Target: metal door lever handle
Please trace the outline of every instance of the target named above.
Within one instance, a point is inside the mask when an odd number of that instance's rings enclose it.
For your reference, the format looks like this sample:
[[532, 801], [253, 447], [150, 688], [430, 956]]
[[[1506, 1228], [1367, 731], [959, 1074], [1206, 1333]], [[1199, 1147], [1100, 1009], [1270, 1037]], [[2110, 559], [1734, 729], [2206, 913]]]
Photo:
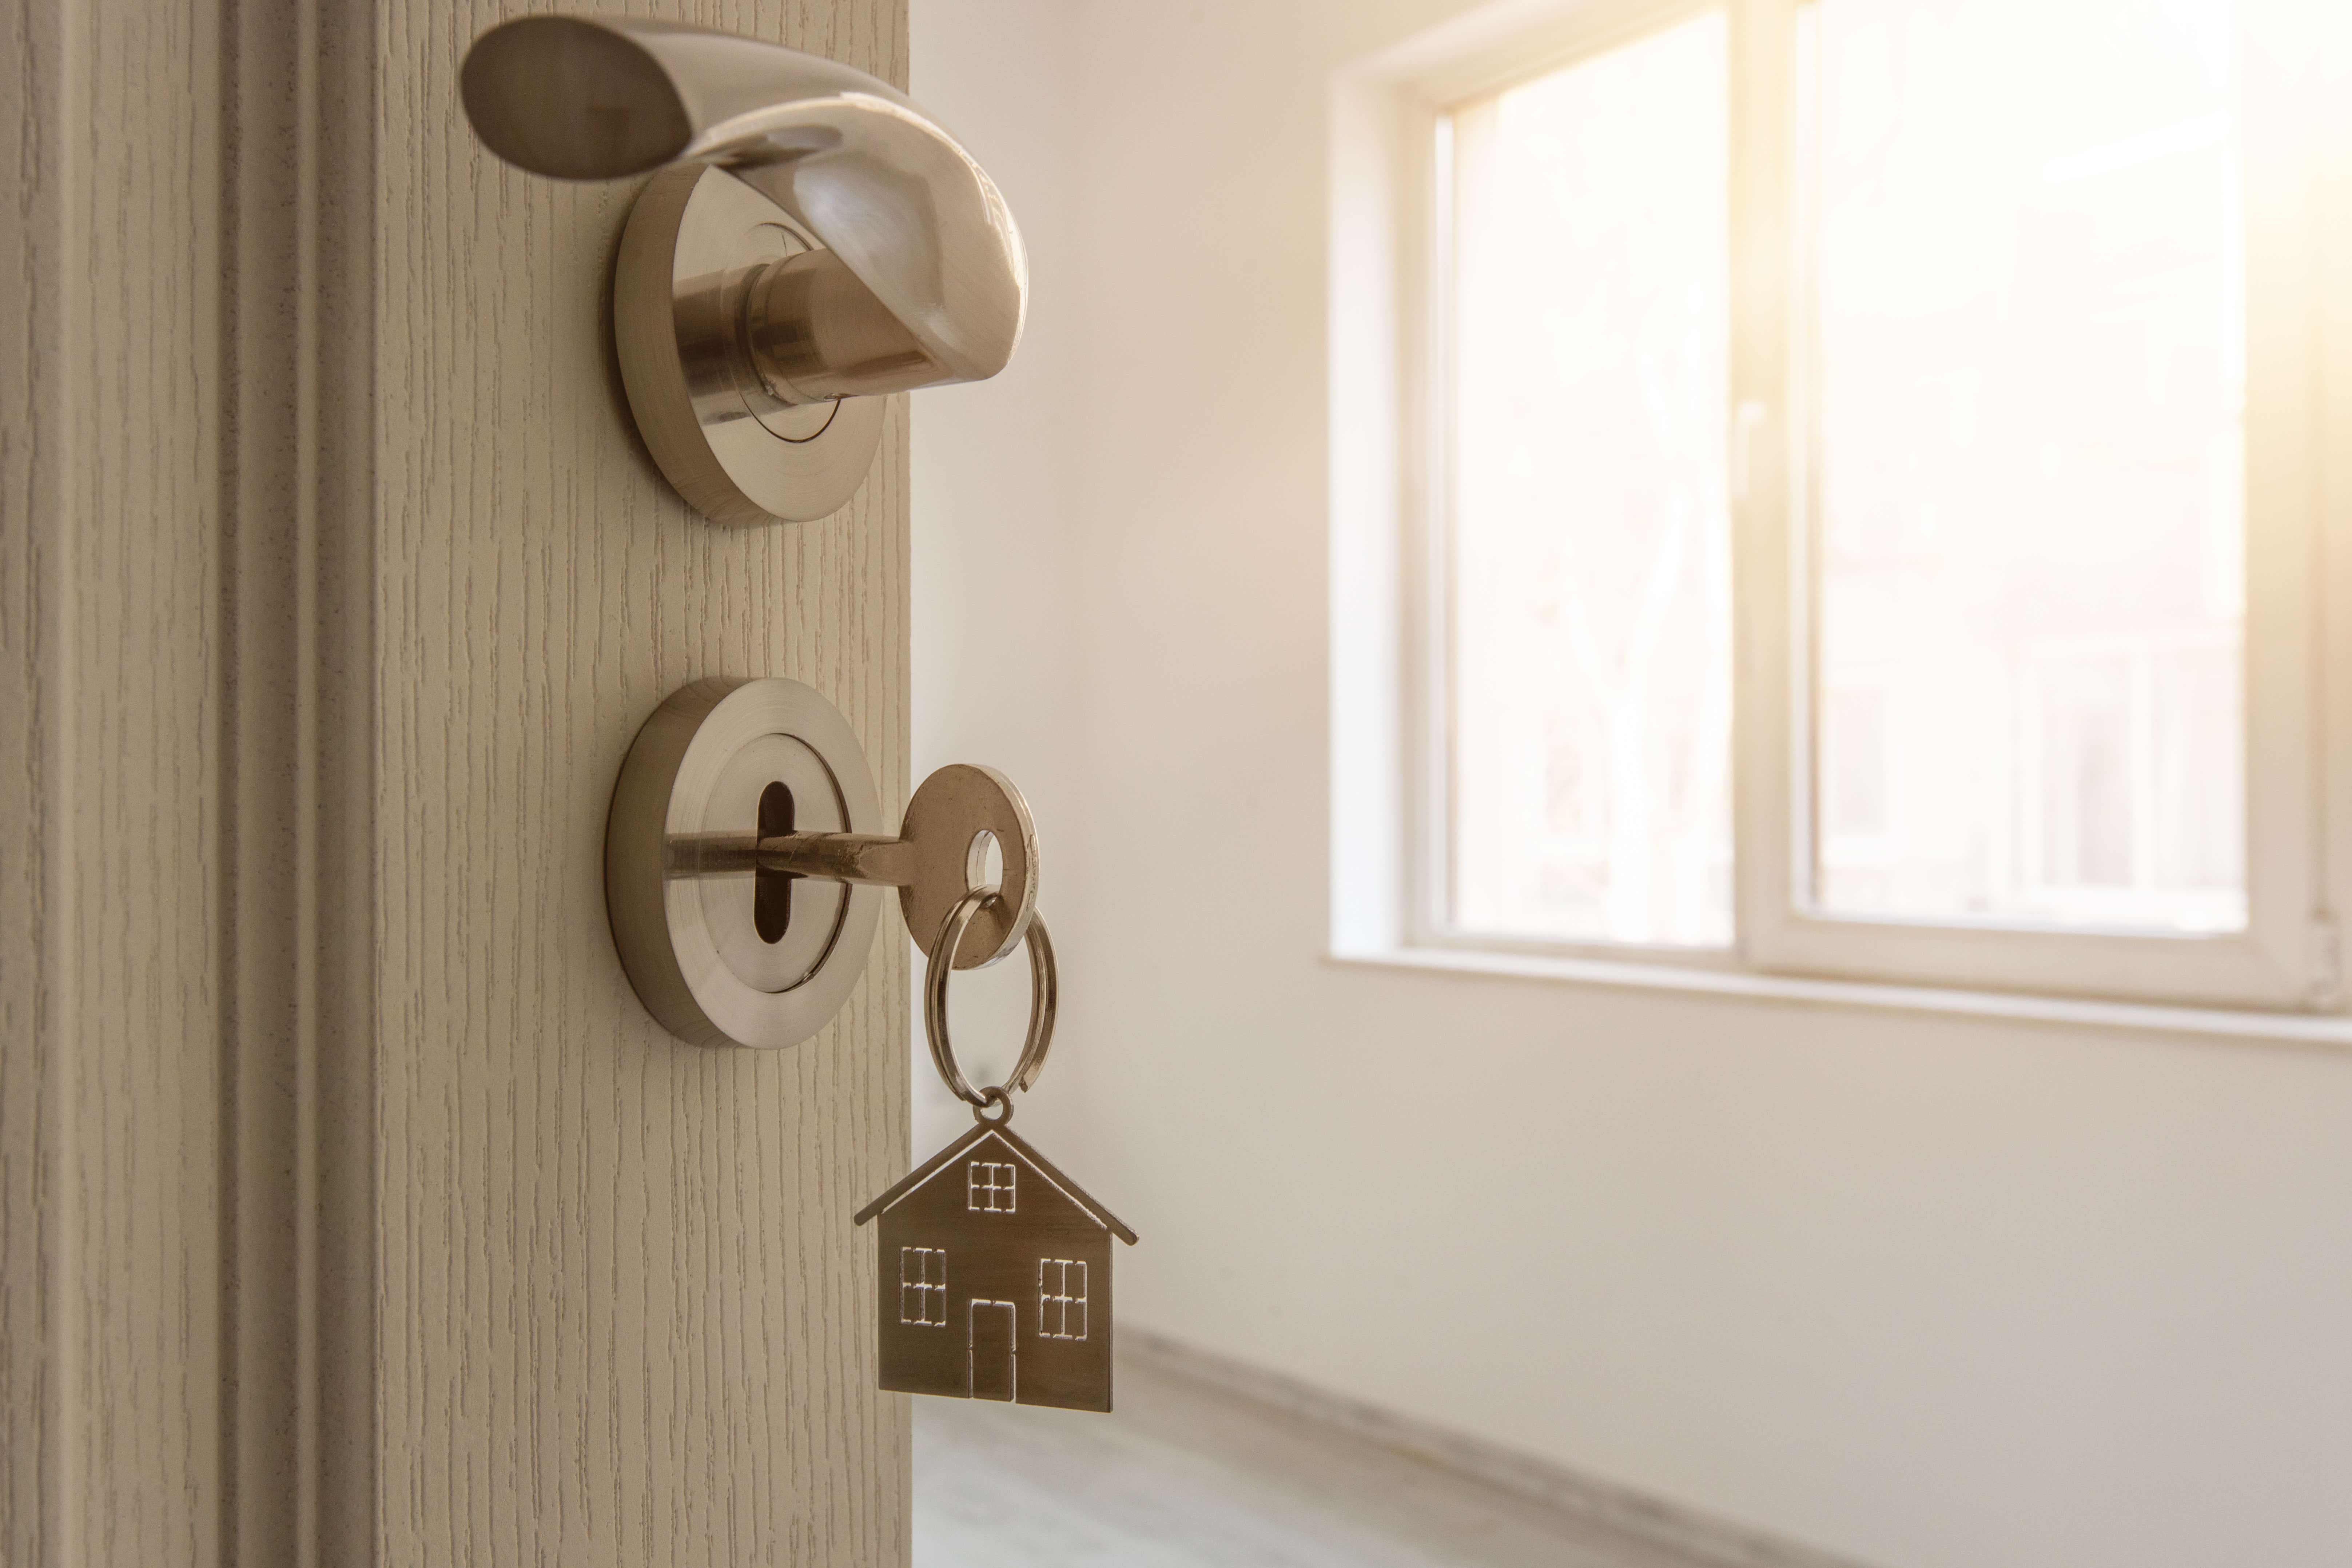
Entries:
[[1027, 261], [1018, 228], [995, 184], [952, 137], [895, 89], [850, 67], [768, 43], [660, 21], [541, 16], [512, 19], [478, 37], [460, 74], [463, 103], [478, 136], [496, 155], [526, 171], [563, 179], [595, 180], [656, 174], [640, 193], [616, 264], [613, 300], [614, 339], [630, 405], [648, 449], [684, 499], [707, 516], [730, 524], [816, 520], [847, 502], [861, 483], [883, 433], [880, 395], [992, 376], [1006, 365], [1022, 334], [1027, 295]]
[[661, 21], [540, 16], [513, 19], [481, 35], [462, 68], [462, 99], [478, 136], [502, 159], [535, 174], [593, 181], [643, 174], [674, 163], [702, 160], [725, 168], [803, 223], [824, 247], [770, 267], [748, 299], [743, 327], [755, 365], [781, 401], [804, 403], [991, 377], [1006, 365], [1021, 335], [1027, 289], [1025, 256], [1017, 227], [994, 184], [952, 137], [887, 83], [845, 65], [761, 41]]

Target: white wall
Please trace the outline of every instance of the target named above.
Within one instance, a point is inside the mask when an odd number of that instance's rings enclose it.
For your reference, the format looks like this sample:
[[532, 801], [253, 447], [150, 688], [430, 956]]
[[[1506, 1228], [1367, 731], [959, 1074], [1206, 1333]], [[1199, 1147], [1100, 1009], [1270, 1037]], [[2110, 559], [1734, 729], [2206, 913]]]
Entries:
[[[970, 142], [1017, 215], [1030, 254], [1032, 300], [1022, 342], [1010, 367], [990, 382], [924, 392], [915, 397], [912, 472], [913, 776], [951, 762], [979, 763], [1003, 769], [1022, 789], [1042, 827], [1041, 904], [1056, 936], [1073, 910], [1084, 810], [1078, 786], [1083, 717], [1077, 630], [1079, 541], [1074, 531], [1078, 475], [1068, 456], [1085, 437], [1082, 405], [1073, 395], [1081, 363], [1078, 248], [1071, 221], [1080, 177], [1071, 138], [1080, 72], [1071, 10], [1058, 0], [1013, 0], [979, 5], [919, 0], [911, 22], [919, 97], [927, 109]], [[950, 993], [961, 1060], [980, 1083], [999, 1081], [1017, 1052], [1027, 999], [1025, 965], [1020, 959], [959, 978]], [[919, 1159], [970, 1124], [966, 1114], [940, 1085], [917, 1040], [914, 1143]], [[1073, 1111], [1068, 1058], [1081, 1053], [1067, 1031], [1041, 1101], [1021, 1107], [1022, 1128], [1032, 1132]]]
[[[914, 0], [914, 90], [969, 139], [1024, 221], [1037, 279], [1030, 339], [1003, 379], [916, 398], [916, 753], [919, 769], [960, 756], [1008, 767], [1037, 806], [1067, 1001], [1059, 1053], [1020, 1122], [1144, 1236], [1119, 1261], [1122, 1320], [1885, 1568], [2342, 1567], [2352, 1545], [2352, 1057], [2275, 1045], [1337, 965], [1322, 957], [1328, 933], [1324, 254], [1327, 87], [1333, 68], [1465, 8], [1447, 0], [1202, 0], [1162, 5]], [[1018, 964], [957, 1021], [1012, 1035]], [[958, 1124], [934, 1100], [919, 1152]]]

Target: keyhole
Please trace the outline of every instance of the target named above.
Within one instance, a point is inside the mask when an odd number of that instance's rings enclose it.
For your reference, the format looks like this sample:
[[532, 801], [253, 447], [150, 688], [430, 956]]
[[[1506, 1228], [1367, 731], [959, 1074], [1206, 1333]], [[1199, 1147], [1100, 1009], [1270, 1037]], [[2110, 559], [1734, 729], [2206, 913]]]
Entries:
[[[763, 942], [772, 944], [780, 941], [789, 930], [792, 908], [792, 887], [798, 874], [762, 868], [755, 869], [754, 927]], [[765, 786], [758, 805], [757, 833], [761, 838], [788, 835], [793, 831], [794, 809], [793, 795], [786, 784], [778, 780]]]

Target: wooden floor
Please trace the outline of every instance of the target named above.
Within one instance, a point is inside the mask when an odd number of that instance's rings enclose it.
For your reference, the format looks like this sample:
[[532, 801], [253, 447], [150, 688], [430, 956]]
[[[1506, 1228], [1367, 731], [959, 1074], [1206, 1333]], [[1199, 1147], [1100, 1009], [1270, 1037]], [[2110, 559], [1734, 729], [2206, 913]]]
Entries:
[[982, 1403], [918, 1398], [915, 1418], [914, 1568], [1704, 1568], [1707, 1565], [1477, 1480], [1159, 1371], [1121, 1364], [1116, 1415], [1093, 1415]]

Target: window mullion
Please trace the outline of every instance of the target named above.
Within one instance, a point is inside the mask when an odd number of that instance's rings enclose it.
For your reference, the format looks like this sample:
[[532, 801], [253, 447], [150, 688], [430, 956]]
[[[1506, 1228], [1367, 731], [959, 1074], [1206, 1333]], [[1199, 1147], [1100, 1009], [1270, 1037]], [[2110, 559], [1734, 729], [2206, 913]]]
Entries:
[[1791, 0], [1735, 0], [1731, 9], [1731, 389], [1730, 427], [1740, 443], [1742, 485], [1732, 504], [1735, 717], [1732, 745], [1736, 902], [1739, 951], [1752, 958], [1770, 952], [1797, 898], [1806, 836], [1795, 739], [1803, 724], [1801, 672], [1806, 657], [1797, 522], [1792, 514], [1790, 392], [1793, 289], [1791, 286], [1795, 39]]

